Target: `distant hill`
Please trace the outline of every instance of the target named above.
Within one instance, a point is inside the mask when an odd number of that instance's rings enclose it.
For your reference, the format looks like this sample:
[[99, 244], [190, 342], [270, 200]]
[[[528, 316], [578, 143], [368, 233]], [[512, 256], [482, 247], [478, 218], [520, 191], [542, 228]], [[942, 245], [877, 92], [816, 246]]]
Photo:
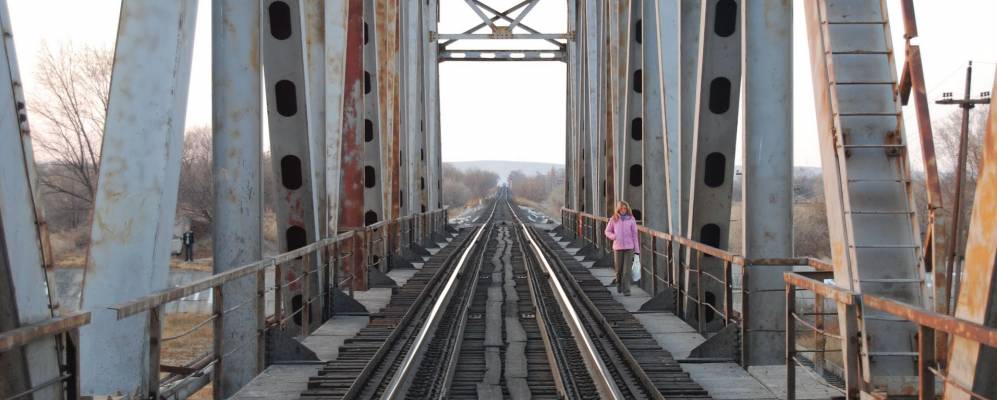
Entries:
[[500, 184], [504, 183], [510, 173], [517, 170], [531, 176], [538, 173], [545, 174], [549, 172], [551, 168], [563, 169], [565, 165], [561, 164], [536, 162], [500, 161], [498, 160], [485, 160], [483, 161], [472, 161], [448, 162], [446, 163], [454, 166], [462, 171], [466, 171], [470, 169], [479, 169], [493, 172], [499, 175], [500, 180]]

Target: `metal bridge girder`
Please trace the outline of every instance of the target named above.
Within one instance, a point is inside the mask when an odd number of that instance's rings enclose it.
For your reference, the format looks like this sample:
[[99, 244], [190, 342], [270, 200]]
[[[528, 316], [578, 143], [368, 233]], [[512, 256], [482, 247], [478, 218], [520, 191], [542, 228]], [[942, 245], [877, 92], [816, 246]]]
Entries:
[[[5, 0], [0, 0], [0, 28], [3, 34], [3, 44], [0, 48], [0, 121], [0, 332], [51, 319], [58, 304], [48, 297], [56, 293], [47, 271], [51, 257], [43, 211], [38, 192], [32, 146], [7, 5]], [[0, 356], [0, 396], [5, 398], [37, 387], [36, 398], [58, 399], [64, 396], [58, 385], [39, 386], [61, 375], [60, 366], [59, 345], [54, 337], [41, 339]]]
[[[901, 109], [896, 94], [896, 70], [885, 1], [857, 2], [841, 0], [820, 0], [804, 3], [805, 9], [827, 206], [829, 233], [836, 284], [858, 293], [878, 295], [917, 306], [925, 306], [924, 284], [920, 262], [920, 235], [910, 188], [910, 175]], [[891, 395], [911, 395], [916, 377], [916, 330], [912, 324], [867, 309], [859, 322], [861, 346], [861, 379], [868, 383], [866, 391], [881, 390]], [[847, 371], [847, 379], [858, 379], [856, 370]], [[841, 323], [847, 323], [839, 309]]]
[[[295, 250], [317, 240], [317, 230], [314, 178], [311, 163], [309, 116], [309, 85], [306, 73], [306, 54], [303, 4], [301, 0], [269, 0], [264, 3], [264, 21], [262, 46], [267, 112], [271, 150], [271, 161], [276, 183], [275, 191], [279, 252]], [[298, 279], [313, 270], [314, 265], [303, 265], [301, 259], [287, 265], [277, 283], [288, 282], [283, 307], [289, 315], [302, 308], [305, 300], [318, 294], [317, 285], [310, 285], [306, 294], [304, 284], [310, 280]], [[312, 307], [307, 319], [299, 312], [287, 322], [298, 329], [308, 321], [307, 328], [320, 317], [320, 308]]]
[[150, 376], [159, 372], [149, 370], [148, 320], [140, 316], [118, 321], [114, 312], [106, 307], [164, 289], [168, 286], [170, 240], [173, 231], [190, 72], [197, 0], [168, 2], [129, 0], [122, 3], [102, 150], [98, 189], [95, 197], [91, 237], [82, 292], [81, 308], [92, 312], [92, 323], [81, 330], [82, 390], [84, 394], [137, 393], [143, 396], [155, 393], [159, 388], [149, 387]]
[[[696, 109], [690, 177], [690, 199], [687, 234], [692, 240], [725, 250], [728, 244], [734, 171], [734, 157], [738, 116], [738, 102], [741, 86], [741, 39], [742, 22], [739, 17], [740, 1], [724, 0], [702, 1], [702, 15], [699, 70]], [[709, 279], [703, 284], [701, 301], [719, 309], [726, 291], [722, 284]], [[686, 307], [686, 319], [703, 322], [709, 330], [716, 329], [722, 319], [701, 305], [697, 307]], [[705, 256], [697, 267], [714, 276], [723, 276], [720, 260]], [[691, 279], [686, 279], [686, 293], [695, 293], [699, 290]], [[691, 253], [686, 255], [687, 266], [694, 257]], [[695, 272], [691, 267], [686, 274]]]
[[[997, 243], [997, 227], [992, 220], [997, 213], [997, 106], [997, 97], [991, 97], [988, 120], [982, 149], [983, 157], [982, 168], [978, 176], [974, 205], [969, 227], [969, 234], [965, 250], [966, 260], [955, 315], [959, 318], [991, 327], [997, 327]], [[951, 353], [948, 362], [948, 377], [964, 388], [968, 388], [987, 398], [997, 398], [997, 381], [993, 380], [997, 366], [997, 349], [985, 347], [976, 342], [957, 336], [953, 336]], [[969, 395], [949, 382], [945, 384], [945, 399], [971, 399]], [[997, 75], [995, 77], [993, 93], [997, 93]]]
[[[213, 136], [212, 153], [214, 192], [213, 272], [221, 273], [258, 260], [262, 257], [262, 158], [262, 119], [254, 116], [261, 116], [261, 74], [259, 54], [260, 8], [258, 4], [248, 4], [242, 0], [217, 0], [212, 3], [212, 78]], [[223, 298], [231, 304], [247, 304], [223, 315], [223, 351], [230, 354], [221, 365], [216, 365], [214, 390], [223, 398], [230, 397], [257, 375], [264, 367], [264, 350], [262, 334], [258, 330], [264, 322], [263, 308], [257, 308], [257, 289], [266, 283], [254, 278], [249, 277], [227, 283], [222, 289]]]

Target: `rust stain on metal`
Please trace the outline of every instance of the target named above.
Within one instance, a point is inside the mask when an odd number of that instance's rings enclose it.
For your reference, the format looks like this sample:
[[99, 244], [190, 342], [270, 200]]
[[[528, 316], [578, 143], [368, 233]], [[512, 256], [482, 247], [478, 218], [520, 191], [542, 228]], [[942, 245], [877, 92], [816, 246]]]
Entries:
[[[363, 145], [360, 128], [363, 112], [363, 0], [349, 0], [348, 11], [346, 57], [345, 68], [343, 132], [341, 153], [342, 185], [340, 217], [340, 232], [363, 227], [363, 171], [362, 167]], [[354, 254], [354, 257], [345, 259], [343, 264], [344, 274], [352, 276], [351, 285], [353, 289], [362, 289], [366, 287], [366, 269], [361, 265], [362, 254]]]

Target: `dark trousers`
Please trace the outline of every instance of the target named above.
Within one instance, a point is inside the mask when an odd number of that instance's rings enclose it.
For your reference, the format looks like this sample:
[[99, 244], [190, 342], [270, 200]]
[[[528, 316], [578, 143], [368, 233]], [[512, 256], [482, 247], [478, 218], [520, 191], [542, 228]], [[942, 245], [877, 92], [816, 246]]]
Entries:
[[633, 250], [614, 250], [614, 267], [616, 275], [617, 289], [619, 293], [630, 294], [631, 278], [631, 267], [633, 260], [634, 253]]
[[193, 261], [193, 244], [186, 244], [184, 245], [185, 249], [185, 261]]

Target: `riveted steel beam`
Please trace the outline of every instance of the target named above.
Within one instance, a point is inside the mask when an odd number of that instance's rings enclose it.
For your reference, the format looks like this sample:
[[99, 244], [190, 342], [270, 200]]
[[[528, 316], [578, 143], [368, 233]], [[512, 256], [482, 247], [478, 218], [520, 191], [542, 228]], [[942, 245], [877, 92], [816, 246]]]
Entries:
[[[48, 277], [47, 269], [52, 266], [43, 209], [39, 196], [29, 127], [6, 0], [0, 0], [0, 28], [3, 34], [3, 41], [0, 47], [0, 112], [3, 116], [0, 121], [0, 332], [46, 321], [52, 318], [58, 304], [48, 296], [56, 291]], [[53, 337], [47, 337], [5, 353], [0, 359], [0, 397], [9, 397], [36, 387], [60, 375], [59, 342]], [[35, 393], [36, 398], [61, 399], [64, 393], [55, 386], [48, 386]]]
[[[966, 257], [963, 277], [956, 310], [956, 317], [991, 327], [997, 327], [997, 251], [997, 225], [994, 220], [997, 210], [997, 106], [997, 97], [991, 97], [988, 120], [984, 137], [982, 170], [979, 174], [965, 253]], [[983, 346], [979, 343], [959, 336], [953, 336], [952, 347], [948, 364], [948, 377], [954, 383], [947, 383], [945, 389], [945, 399], [970, 399], [969, 395], [955, 387], [956, 383], [987, 398], [997, 398], [997, 383], [992, 379], [997, 373], [997, 349]], [[995, 79], [992, 93], [997, 93], [997, 79]]]
[[680, 176], [679, 91], [679, 28], [678, 24], [679, 0], [644, 1], [642, 25], [643, 57], [642, 63], [643, 97], [644, 182], [644, 203], [665, 206], [644, 207], [644, 224], [654, 230], [672, 233], [681, 232], [679, 205]]
[[166, 2], [143, 0], [122, 1], [113, 66], [98, 185], [94, 205], [91, 236], [82, 292], [81, 308], [92, 312], [92, 323], [81, 330], [82, 393], [87, 394], [138, 393], [143, 396], [156, 394], [159, 388], [149, 384], [147, 319], [144, 315], [118, 321], [109, 306], [164, 289], [168, 286], [170, 243], [174, 222], [197, 4], [196, 0]]
[[[744, 47], [742, 57], [744, 100], [742, 163], [742, 204], [741, 211], [743, 250], [746, 259], [793, 257], [793, 137], [792, 30], [793, 3], [781, 0], [753, 0], [740, 3], [744, 34]], [[747, 357], [742, 357], [743, 365], [773, 365], [784, 363], [785, 334], [781, 331], [785, 324], [785, 285], [779, 280], [783, 272], [793, 270], [789, 267], [769, 267], [752, 270], [748, 277], [746, 290], [751, 294], [747, 308], [751, 314], [742, 332], [742, 341]]]
[[622, 128], [618, 137], [622, 153], [620, 167], [620, 198], [629, 202], [636, 220], [642, 222], [645, 207], [644, 198], [645, 187], [644, 182], [645, 177], [643, 156], [644, 140], [643, 115], [643, 93], [644, 86], [642, 82], [643, 65], [641, 18], [643, 0], [629, 0], [629, 10], [623, 10], [620, 27], [621, 35], [624, 42], [625, 60], [624, 67], [620, 70], [625, 74], [621, 82], [621, 100], [624, 106], [620, 121]]
[[[302, 0], [268, 0], [263, 3], [262, 48], [266, 99], [272, 163], [276, 184], [275, 193], [279, 252], [285, 252], [302, 247], [317, 240], [314, 175], [312, 171], [309, 108], [311, 104], [307, 75], [304, 15]], [[294, 261], [283, 267], [280, 282], [290, 282], [285, 290], [284, 305], [285, 315], [295, 314], [288, 323], [294, 328], [310, 331], [311, 326], [301, 326], [304, 322], [303, 314], [297, 311], [318, 294], [317, 285], [309, 285], [309, 293], [304, 292], [304, 279], [298, 279], [307, 274], [314, 277], [315, 259], [310, 265], [303, 265], [303, 260]], [[308, 322], [320, 321], [320, 307], [310, 307]]]
[[[364, 0], [349, 0], [347, 8], [346, 36], [344, 66], [341, 150], [342, 187], [340, 195], [338, 230], [343, 231], [362, 228], [364, 224], [364, 174], [365, 104], [364, 41], [365, 37], [363, 16]], [[344, 262], [343, 276], [335, 279], [334, 284], [347, 279], [354, 289], [365, 289], [367, 282], [366, 265], [362, 247], [355, 247], [358, 251]]]
[[[920, 256], [920, 234], [910, 188], [911, 181], [902, 114], [896, 91], [897, 81], [887, 8], [884, 1], [855, 2], [840, 0], [804, 2], [808, 35], [827, 208], [830, 243], [836, 284], [859, 293], [876, 295], [918, 306], [927, 306]], [[861, 379], [868, 383], [866, 391], [883, 391], [893, 396], [914, 394], [917, 366], [916, 355], [916, 328], [910, 323], [893, 319], [879, 311], [864, 310], [859, 324], [861, 345]], [[853, 377], [857, 371], [847, 371]]]
[[[261, 115], [261, 75], [259, 54], [260, 6], [240, 0], [214, 0], [212, 4], [212, 50], [213, 162], [214, 194], [213, 271], [219, 273], [259, 260], [262, 254], [262, 212], [261, 181], [262, 119], [255, 116]], [[230, 397], [263, 369], [263, 338], [256, 329], [263, 315], [257, 313], [257, 285], [262, 283], [252, 277], [231, 282], [222, 288], [224, 298], [234, 304], [247, 305], [224, 315], [223, 352], [228, 353], [235, 349], [242, 349], [226, 358], [222, 381], [213, 385], [223, 398]]]
[[676, 233], [689, 238], [688, 225], [691, 184], [691, 175], [694, 141], [694, 131], [697, 105], [699, 53], [702, 19], [702, 0], [679, 0], [679, 18], [678, 22], [679, 36], [679, 53], [678, 57], [679, 69], [678, 133], [679, 171], [680, 183], [679, 187], [680, 199], [679, 229]]
[[[693, 240], [724, 250], [728, 247], [738, 114], [738, 105], [741, 83], [741, 22], [739, 15], [740, 0], [708, 0], [702, 2], [702, 20], [700, 32], [700, 54], [698, 83], [692, 162], [690, 171], [690, 201], [687, 234]], [[701, 282], [703, 288], [699, 291], [695, 280], [686, 278], [686, 293], [703, 293], [703, 297], [697, 300], [721, 310], [726, 291], [722, 284], [710, 279]], [[704, 307], [687, 306], [686, 320], [701, 322], [707, 330], [719, 329], [724, 319], [714, 311]], [[724, 276], [721, 260], [706, 256], [695, 268], [688, 270], [690, 274], [697, 268], [714, 276]], [[687, 266], [696, 258], [691, 254], [687, 254]]]

